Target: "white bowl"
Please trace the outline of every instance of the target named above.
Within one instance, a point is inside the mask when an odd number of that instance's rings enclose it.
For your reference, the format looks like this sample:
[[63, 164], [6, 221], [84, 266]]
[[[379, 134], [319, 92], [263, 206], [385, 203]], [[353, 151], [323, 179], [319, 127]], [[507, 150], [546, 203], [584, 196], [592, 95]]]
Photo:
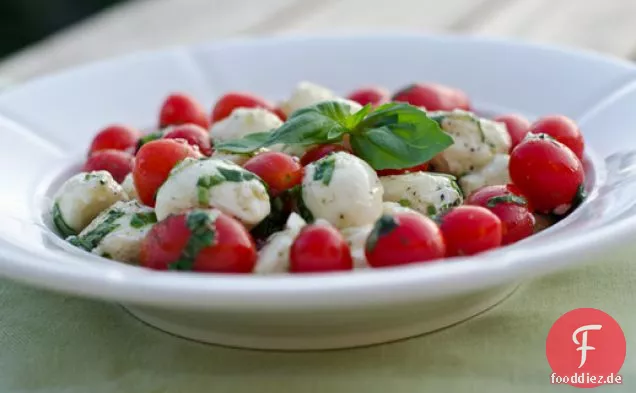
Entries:
[[[401, 35], [283, 38], [237, 41], [139, 54], [68, 71], [25, 84], [0, 94], [0, 180], [4, 186], [0, 198], [0, 274], [18, 281], [58, 291], [122, 303], [133, 314], [152, 325], [175, 334], [212, 343], [252, 348], [297, 350], [350, 347], [390, 341], [429, 332], [464, 320], [502, 301], [523, 280], [569, 266], [597, 259], [611, 260], [618, 247], [630, 247], [636, 230], [632, 154], [620, 152], [636, 149], [636, 84], [636, 69], [629, 63], [586, 53], [487, 39]], [[492, 113], [514, 111], [532, 117], [559, 112], [579, 120], [589, 148], [586, 159], [590, 197], [573, 215], [555, 226], [516, 245], [473, 257], [439, 263], [347, 273], [263, 277], [152, 271], [99, 258], [72, 249], [52, 233], [46, 223], [47, 198], [62, 180], [78, 169], [93, 134], [107, 123], [122, 122], [145, 128], [155, 123], [159, 104], [168, 93], [178, 90], [189, 92], [209, 106], [219, 94], [229, 90], [248, 90], [276, 99], [284, 97], [298, 81], [305, 79], [325, 84], [343, 93], [363, 84], [376, 83], [392, 89], [416, 81], [429, 80], [456, 86], [468, 92], [479, 110]]]

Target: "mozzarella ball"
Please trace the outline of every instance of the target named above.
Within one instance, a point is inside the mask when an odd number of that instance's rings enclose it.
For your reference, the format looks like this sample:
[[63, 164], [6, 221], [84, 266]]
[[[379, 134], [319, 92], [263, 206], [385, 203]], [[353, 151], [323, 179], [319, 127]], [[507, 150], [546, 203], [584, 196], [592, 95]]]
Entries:
[[134, 182], [134, 180], [131, 172], [126, 176], [124, 180], [121, 184], [122, 187], [128, 197], [128, 199], [134, 199], [139, 200], [138, 196]]
[[153, 209], [142, 205], [137, 201], [119, 202], [114, 204], [97, 216], [79, 235], [68, 238], [69, 242], [84, 249], [100, 256], [118, 261], [132, 263], [138, 263], [142, 242], [148, 232], [157, 221]]
[[361, 226], [373, 223], [382, 215], [382, 201], [383, 189], [375, 171], [364, 161], [353, 155], [346, 152], [336, 152], [306, 166], [302, 184], [302, 199], [304, 204], [315, 219], [324, 219], [337, 228], [343, 228]]
[[359, 103], [337, 96], [333, 91], [327, 88], [307, 81], [303, 81], [298, 84], [287, 101], [281, 103], [280, 108], [288, 117], [297, 110], [303, 108], [322, 102], [329, 101], [336, 101], [344, 103], [350, 106], [352, 114], [363, 108]]
[[215, 141], [223, 141], [237, 139], [244, 137], [250, 134], [269, 131], [279, 128], [283, 123], [278, 116], [268, 110], [261, 108], [238, 108], [233, 110], [231, 114], [226, 118], [213, 124], [210, 129], [210, 137]]
[[289, 217], [283, 230], [273, 234], [268, 238], [266, 243], [259, 252], [259, 258], [253, 272], [256, 274], [261, 274], [284, 273], [288, 272], [290, 263], [290, 249], [295, 239], [300, 231], [307, 223], [296, 213], [292, 213]]
[[52, 210], [53, 222], [61, 233], [66, 236], [81, 232], [98, 215], [117, 201], [123, 201], [128, 199], [127, 195], [122, 186], [117, 183], [108, 171], [95, 171], [88, 173], [84, 172], [74, 175], [65, 182], [55, 195]]
[[505, 154], [497, 154], [490, 163], [476, 171], [464, 176], [459, 179], [459, 183], [463, 191], [464, 195], [468, 196], [474, 191], [482, 187], [493, 185], [503, 185], [511, 182], [508, 169], [509, 155]]
[[454, 139], [454, 143], [431, 160], [433, 165], [438, 171], [458, 176], [462, 176], [486, 165], [493, 160], [494, 156], [499, 153], [508, 153], [511, 145], [511, 141], [504, 124], [477, 117], [472, 113], [461, 110], [455, 110], [451, 112], [432, 112], [428, 115], [438, 119], [442, 129]]
[[354, 262], [354, 269], [360, 269], [369, 268], [365, 253], [365, 248], [367, 239], [373, 227], [373, 224], [357, 227], [353, 227], [342, 229], [341, 232], [350, 249], [351, 255]]
[[453, 177], [445, 175], [422, 172], [404, 174], [380, 177], [384, 190], [384, 197], [385, 201], [396, 202], [403, 206], [408, 207], [424, 215], [432, 216], [459, 205], [463, 202], [462, 194]]
[[194, 207], [214, 207], [227, 214], [234, 217], [249, 227], [256, 225], [266, 217], [270, 211], [269, 197], [265, 186], [257, 176], [235, 164], [227, 161], [212, 159], [204, 159], [200, 160], [188, 158], [175, 167], [157, 193], [155, 208], [158, 220], [162, 220], [171, 214], [175, 214]]

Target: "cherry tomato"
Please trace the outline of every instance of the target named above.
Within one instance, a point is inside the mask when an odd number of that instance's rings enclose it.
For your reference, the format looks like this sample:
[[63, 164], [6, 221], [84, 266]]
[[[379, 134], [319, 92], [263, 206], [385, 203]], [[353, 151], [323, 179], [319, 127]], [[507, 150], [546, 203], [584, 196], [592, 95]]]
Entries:
[[366, 88], [361, 88], [352, 92], [347, 98], [360, 104], [364, 106], [370, 104], [376, 106], [386, 103], [389, 99], [389, 93], [385, 89], [378, 87], [364, 87]]
[[466, 199], [465, 204], [482, 206], [488, 209], [496, 215], [502, 221], [502, 245], [512, 244], [529, 236], [534, 233], [535, 218], [531, 211], [526, 198], [522, 196], [521, 191], [515, 186], [510, 184], [508, 185], [502, 185], [486, 186], [479, 189], [474, 192]]
[[108, 150], [99, 150], [91, 155], [84, 164], [82, 171], [87, 172], [102, 170], [109, 172], [118, 183], [123, 182], [124, 178], [132, 171], [135, 159], [133, 155], [124, 151], [110, 149]]
[[89, 149], [89, 156], [97, 151], [110, 149], [124, 151], [130, 153], [134, 153], [137, 142], [141, 135], [139, 131], [131, 127], [120, 125], [111, 125], [98, 132], [94, 138]]
[[164, 182], [167, 178], [172, 168], [179, 162], [188, 157], [196, 158], [200, 157], [200, 153], [188, 144], [185, 140], [169, 139], [159, 139], [147, 143], [142, 146], [137, 154], [133, 171], [133, 180], [140, 200], [147, 206], [154, 206], [156, 193], [158, 189]]
[[522, 141], [525, 137], [529, 131], [530, 127], [530, 122], [524, 117], [520, 115], [516, 114], [508, 114], [495, 117], [493, 120], [497, 122], [500, 122], [505, 124], [509, 135], [511, 139], [511, 146], [510, 151]]
[[287, 116], [283, 111], [281, 108], [277, 107], [275, 109], [274, 107], [273, 113], [277, 115], [280, 119], [280, 120], [284, 122], [287, 120]]
[[571, 119], [565, 116], [559, 115], [552, 115], [541, 118], [530, 126], [530, 132], [534, 134], [546, 134], [560, 142], [569, 148], [581, 161], [583, 157], [584, 145], [584, 139], [576, 123]]
[[254, 242], [247, 230], [242, 224], [233, 218], [216, 210], [204, 209], [194, 209], [183, 213], [169, 216], [152, 227], [142, 242], [140, 254], [140, 264], [145, 267], [158, 270], [172, 270], [206, 272], [223, 273], [248, 273], [252, 271], [257, 260], [258, 256]]
[[305, 226], [300, 232], [292, 244], [290, 251], [290, 272], [295, 273], [304, 273], [338, 271], [349, 270], [353, 270], [353, 261], [348, 244], [338, 230], [328, 225], [313, 224]]
[[378, 170], [377, 173], [380, 176], [401, 175], [400, 174], [416, 172], [421, 171], [427, 171], [429, 167], [428, 161], [424, 163], [410, 168], [398, 169], [386, 169]]
[[243, 166], [246, 169], [259, 176], [268, 186], [271, 195], [275, 196], [301, 183], [303, 175], [303, 168], [297, 159], [284, 153], [271, 151], [259, 154], [249, 159]]
[[277, 114], [274, 107], [267, 101], [259, 97], [247, 93], [239, 92], [231, 92], [222, 96], [216, 103], [212, 111], [212, 116], [211, 118], [213, 123], [222, 120], [227, 117], [237, 108], [263, 108], [271, 111]]
[[522, 141], [511, 153], [509, 165], [509, 171], [512, 181], [528, 199], [536, 211], [542, 213], [565, 213], [581, 191], [584, 179], [584, 170], [581, 162], [569, 148], [545, 134], [533, 134]]
[[161, 129], [168, 126], [190, 123], [198, 125], [207, 130], [210, 125], [206, 113], [202, 106], [191, 96], [181, 93], [174, 93], [165, 100], [160, 110], [159, 125]]
[[405, 212], [392, 215], [384, 215], [377, 220], [365, 244], [365, 254], [370, 267], [385, 267], [430, 261], [443, 258], [445, 254], [446, 248], [441, 232], [435, 223], [429, 218], [418, 213]]
[[198, 147], [199, 151], [206, 156], [210, 156], [212, 153], [211, 141], [207, 130], [195, 124], [182, 124], [184, 125], [175, 126], [166, 130], [166, 132], [163, 136], [163, 138], [170, 139], [185, 139], [190, 145]]
[[446, 255], [450, 257], [468, 255], [473, 255], [484, 251], [498, 247], [502, 244], [502, 222], [494, 213], [484, 207], [464, 205], [453, 209], [442, 217], [440, 227], [446, 243], [447, 251]]
[[455, 109], [470, 110], [470, 102], [468, 96], [460, 90], [439, 84], [429, 83], [415, 83], [404, 88], [396, 92], [392, 97], [392, 101], [401, 102], [406, 102], [412, 105], [420, 107], [424, 107], [429, 111], [443, 110], [448, 111]]
[[323, 144], [315, 147], [309, 150], [301, 157], [300, 161], [301, 165], [305, 166], [322, 158], [323, 157], [335, 152], [344, 151], [351, 152], [351, 150], [342, 145], [334, 144]]

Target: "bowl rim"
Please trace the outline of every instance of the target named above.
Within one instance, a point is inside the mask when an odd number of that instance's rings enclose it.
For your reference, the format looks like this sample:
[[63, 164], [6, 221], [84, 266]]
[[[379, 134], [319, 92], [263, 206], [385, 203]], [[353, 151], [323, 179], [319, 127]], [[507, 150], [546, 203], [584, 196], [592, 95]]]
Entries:
[[[82, 257], [65, 253], [61, 255], [36, 255], [0, 240], [0, 274], [13, 279], [54, 290], [129, 303], [173, 307], [229, 309], [330, 307], [334, 308], [410, 301], [415, 298], [435, 298], [484, 289], [555, 270], [580, 260], [582, 255], [591, 256], [604, 250], [624, 243], [636, 234], [636, 217], [629, 217], [610, 225], [598, 228], [575, 237], [564, 237], [556, 244], [547, 243], [528, 252], [522, 243], [476, 256], [429, 264], [417, 264], [385, 269], [360, 270], [355, 272], [270, 276], [207, 274], [184, 272], [157, 272], [116, 262], [74, 270], [68, 261], [84, 263], [94, 257], [88, 254]], [[533, 50], [547, 51], [577, 59], [586, 59], [632, 70], [636, 69], [630, 62], [589, 51], [566, 49], [548, 45], [521, 42], [502, 38], [404, 33], [313, 34], [290, 37], [237, 38], [216, 42], [140, 52], [88, 64], [32, 79], [21, 88], [89, 68], [106, 67], [110, 64], [141, 56], [151, 56], [176, 50], [196, 51], [235, 46], [272, 45], [283, 43], [299, 44], [306, 40], [323, 41], [350, 39], [377, 40], [423, 39], [446, 43], [473, 42], [506, 46], [520, 46]], [[20, 88], [14, 87], [2, 92], [0, 96]], [[47, 263], [41, 263], [40, 257], [48, 258]], [[587, 157], [598, 163], [598, 157]]]

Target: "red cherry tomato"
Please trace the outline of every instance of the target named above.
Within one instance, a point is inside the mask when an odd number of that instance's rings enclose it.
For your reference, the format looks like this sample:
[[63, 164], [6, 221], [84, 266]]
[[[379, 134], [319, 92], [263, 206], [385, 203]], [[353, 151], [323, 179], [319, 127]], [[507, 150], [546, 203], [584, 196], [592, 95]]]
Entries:
[[132, 154], [135, 150], [138, 140], [141, 136], [140, 132], [134, 128], [122, 125], [111, 125], [97, 133], [93, 140], [89, 149], [89, 156], [97, 151], [110, 149], [124, 151]]
[[496, 215], [502, 221], [502, 245], [512, 244], [533, 234], [534, 230], [535, 220], [527, 201], [516, 186], [510, 184], [508, 185], [498, 185], [482, 187], [474, 192], [466, 199], [465, 204], [482, 206], [488, 209]]
[[263, 108], [271, 111], [277, 114], [274, 107], [267, 101], [259, 97], [247, 93], [237, 92], [231, 92], [222, 96], [216, 103], [212, 111], [212, 116], [211, 118], [213, 123], [222, 120], [230, 115], [236, 108]]
[[103, 170], [109, 172], [118, 183], [123, 182], [124, 178], [132, 171], [135, 159], [133, 155], [123, 151], [109, 149], [111, 150], [101, 150], [94, 153], [87, 159], [82, 169], [83, 172], [87, 172]]
[[147, 206], [154, 206], [156, 193], [159, 187], [164, 183], [173, 167], [179, 162], [188, 157], [196, 158], [200, 157], [200, 153], [183, 140], [169, 139], [159, 139], [147, 143], [142, 146], [137, 154], [133, 171], [133, 180], [140, 200]]
[[322, 158], [332, 153], [342, 151], [351, 152], [351, 150], [342, 145], [334, 144], [322, 144], [324, 145], [319, 145], [309, 150], [301, 157], [300, 161], [301, 165], [305, 166]]
[[377, 220], [366, 242], [365, 253], [369, 265], [373, 267], [385, 267], [430, 261], [444, 257], [446, 248], [442, 235], [438, 227], [431, 219], [417, 213], [404, 212], [391, 215], [384, 215]]
[[561, 143], [544, 134], [540, 134], [525, 138], [510, 154], [509, 171], [512, 181], [528, 199], [536, 211], [543, 213], [564, 213], [573, 202], [579, 193], [584, 181], [584, 171], [581, 162], [570, 149]]
[[406, 102], [412, 105], [425, 108], [430, 111], [444, 110], [447, 111], [457, 109], [470, 110], [470, 102], [468, 96], [460, 90], [439, 84], [429, 83], [415, 83], [404, 88], [396, 92], [392, 97], [392, 101], [401, 102]]
[[290, 272], [295, 273], [305, 273], [353, 270], [353, 261], [348, 244], [338, 230], [329, 225], [306, 225], [300, 232], [292, 244], [290, 251]]
[[297, 159], [284, 153], [271, 151], [259, 154], [249, 159], [243, 166], [246, 169], [259, 176], [269, 187], [270, 194], [274, 196], [301, 183], [303, 175], [303, 168]]
[[287, 116], [283, 111], [281, 108], [277, 107], [278, 108], [274, 108], [273, 113], [277, 115], [280, 119], [280, 120], [284, 122], [287, 120]]
[[541, 118], [530, 126], [530, 132], [534, 134], [546, 134], [560, 142], [569, 148], [579, 159], [583, 159], [584, 145], [584, 139], [576, 123], [571, 119], [565, 116], [559, 115], [553, 115]]
[[347, 98], [360, 104], [364, 106], [370, 104], [376, 106], [386, 103], [389, 99], [389, 93], [385, 89], [378, 87], [364, 87], [366, 88], [361, 88], [352, 92]]
[[181, 93], [176, 93], [170, 95], [164, 102], [160, 110], [159, 123], [160, 128], [175, 125], [190, 123], [198, 125], [207, 130], [210, 125], [206, 113], [202, 106], [191, 96]]
[[505, 124], [509, 135], [511, 139], [511, 146], [510, 151], [522, 141], [525, 137], [529, 131], [530, 127], [530, 122], [524, 117], [520, 115], [516, 114], [508, 114], [495, 117], [493, 120], [497, 122], [500, 122]]
[[453, 209], [442, 217], [440, 228], [445, 240], [447, 249], [447, 256], [451, 257], [455, 256], [472, 255], [498, 247], [502, 244], [502, 222], [496, 215], [489, 210], [480, 206], [472, 206], [464, 205]]
[[210, 156], [212, 153], [211, 141], [207, 130], [195, 124], [182, 124], [184, 125], [175, 126], [166, 130], [166, 132], [162, 137], [166, 139], [185, 139], [190, 145], [198, 147], [199, 151], [206, 156]]
[[173, 270], [220, 273], [250, 273], [253, 269], [258, 257], [255, 245], [253, 240], [244, 226], [233, 218], [217, 211], [205, 209], [194, 209], [184, 213], [170, 216], [156, 224], [152, 227], [142, 242], [140, 254], [140, 264], [145, 267], [158, 270]]
[[377, 173], [380, 176], [384, 176], [397, 175], [421, 171], [427, 171], [429, 167], [428, 161], [424, 163], [410, 168], [398, 169], [386, 169], [378, 170]]

